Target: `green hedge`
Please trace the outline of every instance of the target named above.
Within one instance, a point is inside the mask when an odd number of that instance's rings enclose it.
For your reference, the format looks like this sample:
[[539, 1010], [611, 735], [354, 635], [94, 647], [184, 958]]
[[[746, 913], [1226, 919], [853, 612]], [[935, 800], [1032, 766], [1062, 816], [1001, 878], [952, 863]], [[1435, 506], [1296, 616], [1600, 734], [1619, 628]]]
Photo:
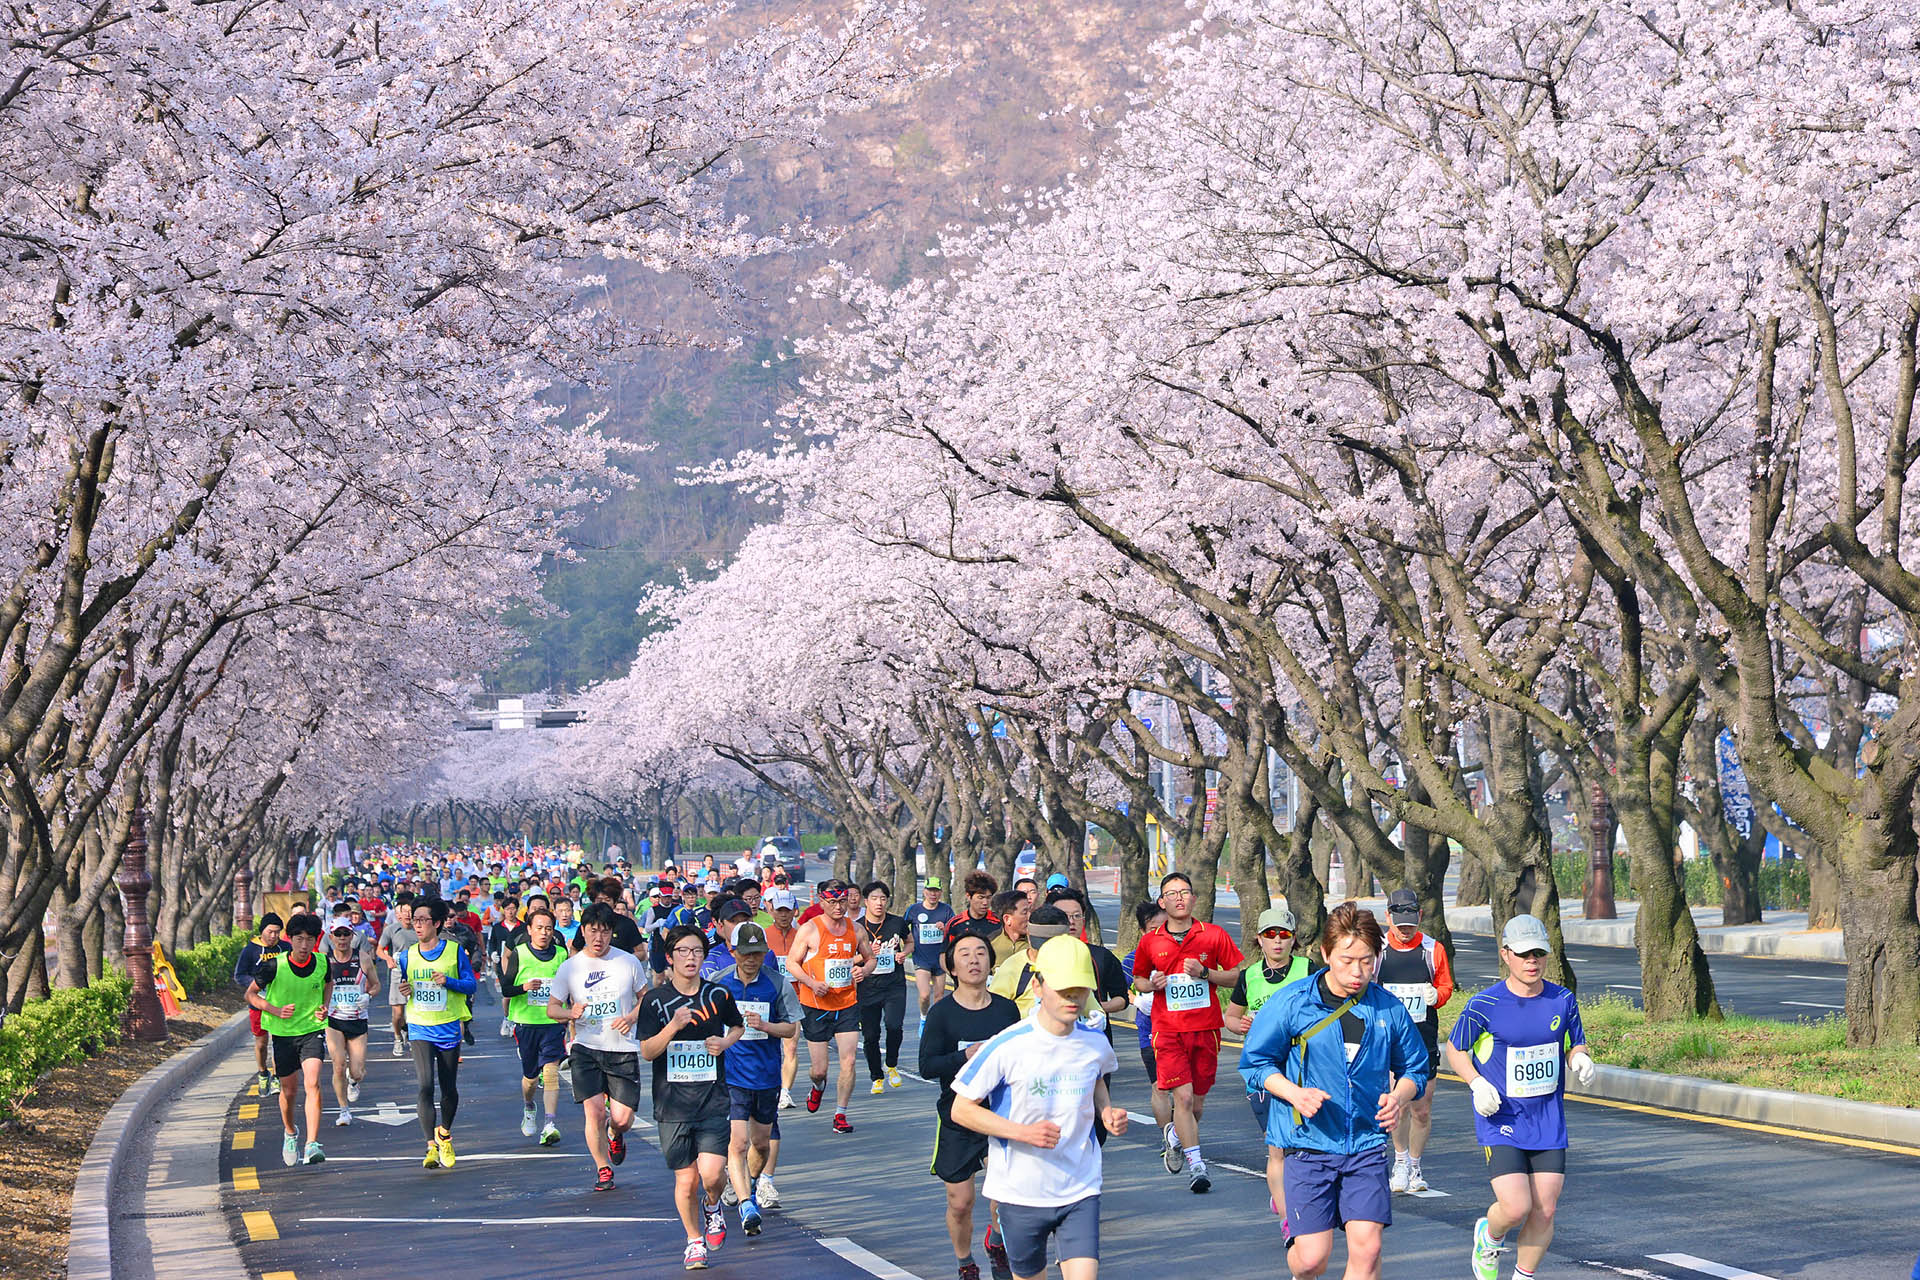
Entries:
[[7, 1114], [46, 1072], [62, 1064], [86, 1058], [118, 1042], [131, 991], [130, 979], [114, 972], [84, 988], [56, 991], [48, 998], [30, 1002], [0, 1025], [0, 1114]]
[[224, 989], [230, 985], [234, 963], [251, 935], [245, 932], [236, 933], [210, 939], [171, 957], [175, 970], [190, 997]]
[[[1773, 860], [1762, 863], [1758, 876], [1758, 886], [1763, 910], [1807, 910], [1810, 892], [1805, 864], [1797, 860], [1789, 865]], [[1722, 892], [1718, 876], [1710, 860], [1703, 857], [1681, 863], [1687, 901], [1693, 906], [1716, 906], [1721, 904]], [[1554, 876], [1560, 896], [1578, 898], [1584, 895], [1587, 862], [1584, 852], [1558, 852], [1553, 856]], [[1613, 868], [1616, 897], [1623, 899], [1633, 899], [1628, 861], [1624, 855], [1617, 855]]]

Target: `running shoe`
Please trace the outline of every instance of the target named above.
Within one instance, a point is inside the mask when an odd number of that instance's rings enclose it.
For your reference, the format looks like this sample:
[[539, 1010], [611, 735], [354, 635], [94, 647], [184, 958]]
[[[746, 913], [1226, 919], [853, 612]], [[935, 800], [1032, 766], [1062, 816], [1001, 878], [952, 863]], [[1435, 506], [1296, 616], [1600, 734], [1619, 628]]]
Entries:
[[903, 1079], [901, 1073], [897, 1067], [888, 1067], [886, 1074], [887, 1084], [894, 1089], [903, 1087]]
[[718, 1251], [724, 1244], [727, 1232], [725, 1212], [722, 1206], [715, 1204], [705, 1207], [704, 1220], [704, 1242], [709, 1252]]
[[1194, 1161], [1189, 1169], [1189, 1190], [1196, 1194], [1204, 1194], [1211, 1190], [1211, 1181], [1203, 1161]]
[[763, 1222], [761, 1212], [753, 1200], [749, 1198], [741, 1208], [741, 1223], [744, 1233], [749, 1236], [756, 1236], [761, 1233]]
[[349, 1079], [347, 1093], [347, 1101], [349, 1104], [358, 1102], [360, 1096], [361, 1088], [361, 1082]]
[[851, 1133], [854, 1129], [845, 1113], [835, 1113], [831, 1127], [835, 1133]]
[[919, 1015], [918, 1038], [924, 1038], [924, 1030], [926, 1019], [926, 1014]]
[[284, 1165], [291, 1167], [299, 1163], [299, 1146], [296, 1134], [286, 1134], [283, 1140], [282, 1155]]
[[790, 1090], [786, 1089], [782, 1089], [779, 1096], [778, 1105], [779, 1109], [793, 1109], [796, 1105]]
[[615, 1185], [613, 1172], [611, 1168], [603, 1165], [598, 1169], [593, 1191], [611, 1191]]
[[462, 1022], [462, 1040], [465, 1045], [472, 1046], [477, 1044], [471, 1029], [471, 1020]]
[[1429, 1187], [1420, 1164], [1416, 1162], [1411, 1162], [1409, 1168], [1407, 1191], [1415, 1193], [1427, 1191]]
[[725, 1181], [721, 1198], [722, 1205], [729, 1207], [737, 1206], [740, 1202], [729, 1176]]
[[499, 1035], [503, 1037], [510, 1037], [514, 1031], [510, 1019], [503, 1018], [501, 1022]]
[[1165, 1127], [1163, 1134], [1163, 1164], [1169, 1174], [1177, 1175], [1184, 1169], [1184, 1159], [1174, 1127], [1170, 1124]]
[[622, 1164], [626, 1158], [627, 1147], [623, 1134], [610, 1135], [608, 1146], [611, 1162], [615, 1165]]
[[305, 1147], [303, 1163], [309, 1165], [315, 1165], [324, 1163], [325, 1157], [321, 1144], [316, 1141], [309, 1141]]
[[877, 1079], [873, 1081], [870, 1091], [871, 1095], [878, 1096], [884, 1093], [885, 1085], [882, 1080]]
[[526, 1105], [523, 1109], [520, 1130], [524, 1137], [533, 1138], [537, 1132], [535, 1108]]
[[812, 1085], [808, 1094], [805, 1108], [811, 1113], [817, 1112], [821, 1104], [824, 1093], [824, 1082]]
[[440, 1158], [442, 1167], [450, 1169], [456, 1166], [456, 1156], [450, 1133], [446, 1128], [442, 1127], [437, 1129], [436, 1139], [440, 1152]]
[[1391, 1193], [1406, 1193], [1409, 1189], [1409, 1177], [1410, 1171], [1408, 1162], [1404, 1159], [1397, 1159], [1394, 1164], [1390, 1175], [1389, 1188]]
[[989, 1259], [990, 1269], [993, 1280], [1012, 1280], [1012, 1271], [1009, 1258], [1000, 1234], [991, 1223], [986, 1232], [983, 1243]]
[[422, 1167], [430, 1169], [439, 1167], [439, 1149], [437, 1141], [429, 1140]]
[[342, 1107], [336, 1119], [335, 1124], [336, 1127], [346, 1127], [351, 1125], [353, 1121], [353, 1116], [351, 1110], [346, 1107]]
[[703, 1240], [688, 1241], [683, 1253], [683, 1269], [688, 1270], [701, 1270], [709, 1268], [707, 1248]]
[[1498, 1280], [1499, 1268], [1499, 1258], [1502, 1248], [1492, 1240], [1487, 1218], [1481, 1217], [1475, 1224], [1470, 1255], [1470, 1264], [1475, 1280]]
[[763, 1172], [756, 1180], [754, 1198], [757, 1204], [765, 1209], [777, 1209], [781, 1207], [780, 1197], [771, 1175]]
[[561, 1133], [552, 1122], [546, 1122], [539, 1134], [539, 1144], [545, 1146], [556, 1145], [561, 1139]]
[[260, 1096], [264, 1096], [271, 1092], [273, 1084], [273, 1078], [269, 1072], [261, 1071], [258, 1076], [257, 1092]]
[[397, 1037], [393, 1043], [390, 1056], [395, 1059], [399, 1059], [405, 1057], [407, 1052], [405, 1044], [403, 1039]]
[[958, 1264], [958, 1280], [981, 1280], [979, 1266], [970, 1259]]
[[280, 1081], [276, 1078], [268, 1076], [268, 1088], [265, 1092], [278, 1095], [281, 1091]]

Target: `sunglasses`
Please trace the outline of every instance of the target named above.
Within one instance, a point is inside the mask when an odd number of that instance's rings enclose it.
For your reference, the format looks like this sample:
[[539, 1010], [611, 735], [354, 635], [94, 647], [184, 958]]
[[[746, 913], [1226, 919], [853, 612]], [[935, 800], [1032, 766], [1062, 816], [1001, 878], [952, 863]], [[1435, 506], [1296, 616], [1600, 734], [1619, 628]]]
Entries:
[[1272, 928], [1261, 932], [1259, 936], [1269, 939], [1291, 938], [1293, 936], [1291, 931], [1277, 928]]
[[1525, 952], [1512, 952], [1510, 953], [1521, 959], [1544, 959], [1550, 954], [1546, 951], [1527, 951]]

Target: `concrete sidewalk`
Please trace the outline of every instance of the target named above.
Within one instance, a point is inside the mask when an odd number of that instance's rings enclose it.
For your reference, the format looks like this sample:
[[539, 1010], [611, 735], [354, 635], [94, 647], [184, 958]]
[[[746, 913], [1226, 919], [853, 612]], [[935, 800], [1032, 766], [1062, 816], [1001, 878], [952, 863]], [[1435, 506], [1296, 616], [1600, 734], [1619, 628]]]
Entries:
[[[1800, 959], [1844, 963], [1846, 958], [1840, 930], [1809, 931], [1807, 912], [1769, 911], [1761, 924], [1724, 926], [1719, 923], [1721, 913], [1719, 907], [1693, 907], [1692, 913], [1704, 952]], [[1568, 898], [1560, 900], [1561, 928], [1567, 943], [1634, 948], [1638, 902], [1618, 902], [1616, 920], [1585, 920], [1582, 899]], [[1494, 933], [1490, 907], [1449, 907], [1446, 912], [1448, 927], [1455, 932], [1485, 935]], [[1369, 900], [1369, 905], [1384, 914], [1384, 899]]]

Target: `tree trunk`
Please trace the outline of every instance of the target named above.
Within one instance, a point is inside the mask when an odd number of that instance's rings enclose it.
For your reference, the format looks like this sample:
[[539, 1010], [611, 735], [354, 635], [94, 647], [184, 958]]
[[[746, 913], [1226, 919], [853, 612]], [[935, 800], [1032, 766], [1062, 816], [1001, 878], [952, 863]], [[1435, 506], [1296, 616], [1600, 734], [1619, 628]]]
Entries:
[[[1847, 967], [1846, 1010], [1849, 1044], [1858, 1047], [1884, 1045], [1912, 1046], [1920, 1041], [1920, 917], [1917, 913], [1916, 846], [1911, 789], [1889, 795], [1876, 786], [1863, 799], [1879, 811], [1867, 818], [1850, 815], [1845, 842], [1831, 861], [1837, 865]], [[1870, 774], [1861, 781], [1879, 781]]]
[[1810, 893], [1808, 930], [1830, 930], [1843, 928], [1842, 906], [1844, 899], [1840, 875], [1833, 862], [1824, 852], [1814, 850], [1807, 853], [1806, 860]]
[[1649, 1020], [1720, 1016], [1711, 978], [1673, 858], [1671, 832], [1636, 798], [1620, 797], [1613, 806], [1628, 843], [1628, 857], [1635, 863], [1640, 905], [1635, 935], [1641, 968], [1642, 1001]]

